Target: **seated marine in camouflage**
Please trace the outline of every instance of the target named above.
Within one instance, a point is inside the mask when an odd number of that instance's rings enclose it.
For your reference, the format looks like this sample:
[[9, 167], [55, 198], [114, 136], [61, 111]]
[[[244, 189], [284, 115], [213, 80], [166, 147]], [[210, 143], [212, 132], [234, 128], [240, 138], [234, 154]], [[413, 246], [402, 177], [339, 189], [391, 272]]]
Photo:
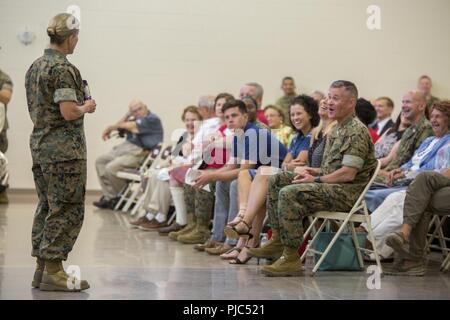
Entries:
[[411, 124], [409, 128], [405, 130], [404, 134], [402, 136], [399, 147], [396, 153], [396, 157], [384, 168], [380, 172], [377, 181], [382, 182], [389, 176], [389, 172], [400, 167], [411, 159], [414, 153], [419, 147], [425, 139], [433, 135], [432, 126], [425, 116], [426, 108], [426, 103], [425, 96], [419, 91], [409, 91], [402, 97], [402, 114]]
[[[13, 83], [11, 79], [7, 74], [0, 70], [0, 152], [3, 153], [7, 152], [8, 147], [7, 130], [9, 126], [6, 113], [7, 113], [7, 106], [11, 99], [12, 95], [13, 87]], [[4, 188], [0, 188], [0, 204], [5, 204], [9, 202], [6, 191], [7, 184], [3, 184]]]
[[272, 228], [272, 238], [261, 248], [249, 249], [249, 253], [253, 256], [261, 258], [278, 258], [273, 264], [263, 267], [262, 272], [269, 276], [301, 276], [301, 263], [298, 249], [303, 240], [303, 218], [320, 210], [343, 211], [350, 210], [368, 182], [376, 167], [377, 163], [374, 154], [374, 148], [367, 127], [358, 120], [355, 115], [355, 109], [358, 93], [356, 86], [348, 81], [339, 80], [331, 84], [328, 95], [328, 114], [330, 119], [336, 120], [337, 124], [329, 134], [322, 163], [320, 168], [306, 168], [299, 173], [283, 172], [270, 177], [268, 191], [268, 210], [269, 222]]

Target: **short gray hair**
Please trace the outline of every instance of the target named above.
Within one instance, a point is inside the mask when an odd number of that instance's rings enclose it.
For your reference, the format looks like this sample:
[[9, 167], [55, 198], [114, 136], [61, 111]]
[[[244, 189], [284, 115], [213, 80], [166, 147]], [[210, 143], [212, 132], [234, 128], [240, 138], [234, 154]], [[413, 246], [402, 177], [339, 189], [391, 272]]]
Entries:
[[255, 82], [250, 82], [245, 84], [248, 86], [252, 86], [255, 87], [256, 91], [256, 97], [253, 98], [256, 100], [262, 100], [264, 92], [264, 91], [263, 87], [259, 84]]
[[204, 95], [199, 98], [198, 105], [199, 108], [207, 108], [212, 111], [215, 110], [215, 96], [209, 95]]
[[336, 80], [338, 81], [334, 81], [331, 85], [330, 88], [342, 88], [342, 87], [352, 96], [356, 99], [358, 98], [358, 92], [357, 88], [354, 83], [351, 82], [346, 80]]

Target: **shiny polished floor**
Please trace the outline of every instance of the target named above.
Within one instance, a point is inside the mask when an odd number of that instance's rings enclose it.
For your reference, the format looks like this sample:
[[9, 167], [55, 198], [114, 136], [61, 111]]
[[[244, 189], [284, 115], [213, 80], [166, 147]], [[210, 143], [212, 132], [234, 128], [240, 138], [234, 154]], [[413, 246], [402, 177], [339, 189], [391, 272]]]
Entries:
[[9, 192], [10, 204], [0, 206], [0, 299], [211, 299], [215, 300], [222, 299], [240, 300], [245, 299], [450, 299], [450, 273], [444, 274], [438, 271], [440, 258], [437, 254], [429, 264], [429, 271], [426, 277], [382, 277], [380, 289], [368, 289], [367, 285], [369, 274], [362, 272], [322, 272], [314, 277], [290, 278], [267, 278], [260, 274], [259, 268], [254, 260], [243, 266], [232, 266], [216, 257], [196, 252], [191, 245], [183, 245], [151, 232], [146, 232], [129, 228], [127, 215], [110, 211], [97, 210], [92, 206], [93, 196], [88, 196], [84, 226], [73, 251], [65, 265], [79, 265], [82, 277], [90, 282], [92, 288], [82, 293], [64, 293], [42, 292], [36, 289], [31, 289], [30, 284], [34, 269], [34, 260], [30, 256], [30, 231], [37, 198], [31, 193], [17, 193]]

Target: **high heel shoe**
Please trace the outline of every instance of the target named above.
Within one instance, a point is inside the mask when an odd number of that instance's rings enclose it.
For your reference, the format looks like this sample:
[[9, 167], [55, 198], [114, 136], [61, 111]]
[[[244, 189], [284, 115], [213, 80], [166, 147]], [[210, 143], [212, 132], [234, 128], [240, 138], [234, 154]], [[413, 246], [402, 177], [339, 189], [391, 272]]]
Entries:
[[238, 218], [238, 220], [236, 221], [229, 221], [231, 222], [227, 223], [227, 226], [231, 226], [230, 227], [234, 226], [238, 224], [242, 221], [243, 221], [243, 220], [245, 216], [245, 209], [240, 209], [235, 219]]
[[229, 261], [229, 264], [238, 265], [243, 265], [247, 263], [251, 258], [252, 260], [252, 256], [247, 256], [247, 258], [243, 260], [240, 260], [239, 257], [236, 257], [236, 258]]
[[[227, 225], [224, 230], [225, 235], [230, 238], [233, 239], [243, 238], [244, 239], [249, 240], [253, 238], [253, 236], [250, 232], [252, 227], [247, 224], [244, 220], [241, 220], [237, 225], [231, 226]], [[236, 228], [239, 223], [243, 223], [247, 228], [247, 232], [238, 231]]]
[[[242, 261], [239, 257], [239, 255], [235, 258], [229, 261], [229, 264], [238, 265], [243, 265], [247, 263], [251, 258], [252, 260], [252, 256], [247, 253], [247, 257], [243, 260]], [[249, 248], [249, 246], [245, 246], [241, 251], [242, 253], [244, 248], [247, 249]]]
[[238, 256], [242, 249], [237, 247], [234, 247], [232, 248], [226, 252], [220, 255], [220, 258], [226, 260], [232, 260], [237, 258], [237, 256], [233, 257], [226, 256], [228, 255], [235, 251], [238, 252]]

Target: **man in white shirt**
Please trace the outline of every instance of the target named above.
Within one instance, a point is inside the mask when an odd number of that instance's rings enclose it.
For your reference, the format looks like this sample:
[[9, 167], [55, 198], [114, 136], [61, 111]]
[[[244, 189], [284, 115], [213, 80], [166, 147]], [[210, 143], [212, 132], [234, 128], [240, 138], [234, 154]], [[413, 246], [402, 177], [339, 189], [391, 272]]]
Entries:
[[394, 123], [391, 117], [394, 108], [394, 104], [392, 100], [388, 97], [380, 97], [375, 100], [373, 104], [377, 113], [377, 119], [370, 127], [376, 130], [378, 135], [380, 136], [386, 131], [394, 125]]
[[193, 150], [191, 154], [186, 161], [187, 162], [193, 164], [199, 163], [202, 159], [203, 145], [209, 142], [208, 137], [209, 137], [217, 132], [220, 126], [221, 119], [216, 116], [215, 105], [215, 97], [210, 95], [201, 96], [198, 103], [199, 112], [202, 114], [203, 120], [198, 131], [192, 141], [193, 146]]

